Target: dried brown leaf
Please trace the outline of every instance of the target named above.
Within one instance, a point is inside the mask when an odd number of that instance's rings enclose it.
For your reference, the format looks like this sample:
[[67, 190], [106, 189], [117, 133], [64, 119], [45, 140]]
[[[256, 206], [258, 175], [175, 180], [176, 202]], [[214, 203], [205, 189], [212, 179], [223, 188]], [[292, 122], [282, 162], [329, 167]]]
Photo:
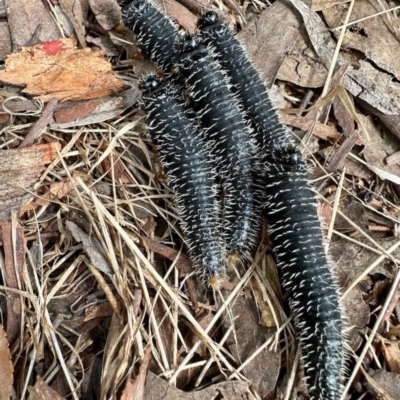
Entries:
[[96, 19], [99, 23], [105, 30], [109, 30], [116, 26], [120, 23], [121, 17], [121, 12], [120, 8], [115, 0], [89, 0], [90, 8], [95, 13]]
[[90, 236], [86, 233], [74, 223], [70, 221], [66, 221], [67, 226], [76, 241], [81, 242], [85, 251], [88, 255], [94, 267], [107, 274], [110, 275], [112, 274], [112, 269], [107, 259], [104, 251], [101, 246], [100, 242], [94, 236]]
[[6, 334], [2, 325], [0, 323], [0, 378], [1, 382], [0, 389], [0, 399], [8, 400], [10, 398], [12, 391], [13, 378], [13, 374], [14, 368], [11, 360], [11, 356], [9, 348], [9, 345]]
[[285, 57], [286, 52], [291, 49], [298, 34], [301, 22], [297, 14], [282, 2], [276, 2], [256, 17], [240, 32], [238, 36], [245, 45], [249, 56], [260, 71], [262, 79], [267, 81], [272, 84]]
[[[244, 297], [239, 297], [233, 305], [230, 314], [224, 318], [224, 323], [225, 329], [229, 329], [232, 323], [235, 326], [234, 333], [228, 338], [227, 343], [231, 352], [234, 356], [239, 364], [253, 355], [253, 353], [275, 334], [276, 328], [270, 328], [260, 325], [259, 321], [260, 317], [257, 305], [253, 298], [248, 299]], [[281, 360], [279, 351], [275, 352], [265, 348], [246, 365], [242, 371], [246, 377], [263, 397], [273, 390], [277, 381], [280, 369], [280, 364]], [[262, 364], [262, 369], [259, 368]]]
[[147, 377], [145, 391], [145, 399], [148, 400], [201, 400], [218, 398], [222, 400], [255, 400], [249, 389], [249, 383], [245, 382], [235, 381], [226, 382], [215, 384], [205, 389], [195, 392], [191, 392], [189, 393], [181, 391], [163, 380], [151, 372], [149, 372]]
[[333, 6], [338, 4], [342, 4], [347, 2], [347, 0], [312, 0], [311, 5], [311, 10], [315, 11], [319, 11], [327, 9]]
[[85, 21], [87, 20], [87, 16], [89, 8], [89, 4], [88, 0], [59, 0], [63, 10], [69, 19], [73, 26], [80, 45], [84, 49], [86, 46], [85, 35]]
[[108, 302], [104, 302], [102, 303], [94, 306], [86, 316], [85, 315], [84, 321], [86, 322], [96, 318], [102, 318], [107, 317], [113, 314], [114, 310], [110, 303]]
[[190, 12], [186, 7], [174, 0], [155, 0], [155, 3], [169, 15], [175, 19], [186, 31], [194, 33], [196, 29], [197, 16]]
[[31, 46], [41, 42], [51, 41], [59, 39], [62, 37], [60, 30], [41, 0], [6, 0], [5, 2], [9, 12], [7, 18], [11, 35], [13, 52], [17, 52], [24, 46]]
[[11, 219], [11, 211], [18, 211], [33, 196], [28, 192], [31, 191], [45, 165], [54, 160], [57, 156], [57, 152], [62, 146], [58, 143], [54, 142], [46, 144], [40, 144], [21, 149], [3, 150], [0, 153], [0, 189], [1, 193], [0, 212], [0, 222]]
[[31, 385], [29, 388], [30, 393], [33, 399], [34, 400], [66, 400], [61, 396], [49, 386], [48, 385], [40, 376], [38, 376], [35, 385], [32, 387]]
[[126, 86], [123, 82], [114, 77], [111, 72], [111, 65], [104, 57], [104, 51], [92, 51], [88, 49], [75, 49], [72, 39], [61, 39], [56, 41], [44, 43], [24, 49], [20, 52], [9, 56], [5, 62], [6, 70], [0, 72], [0, 80], [9, 83], [19, 86], [27, 85], [23, 92], [34, 95], [43, 101], [47, 101], [54, 97], [61, 101], [91, 99], [122, 91]]
[[[101, 163], [103, 170], [112, 180], [114, 175], [114, 178], [121, 183], [129, 183], [130, 181], [129, 177], [125, 174], [125, 167], [122, 161], [119, 159], [117, 154], [113, 154], [113, 156], [109, 155], [104, 158]], [[102, 150], [106, 150], [107, 143], [105, 144]]]
[[99, 99], [95, 99], [82, 102], [73, 102], [59, 108], [54, 114], [54, 116], [56, 123], [51, 125], [54, 128], [66, 128], [99, 123], [117, 116], [121, 114], [126, 109], [130, 107], [137, 102], [140, 93], [136, 86], [115, 96], [103, 97]]

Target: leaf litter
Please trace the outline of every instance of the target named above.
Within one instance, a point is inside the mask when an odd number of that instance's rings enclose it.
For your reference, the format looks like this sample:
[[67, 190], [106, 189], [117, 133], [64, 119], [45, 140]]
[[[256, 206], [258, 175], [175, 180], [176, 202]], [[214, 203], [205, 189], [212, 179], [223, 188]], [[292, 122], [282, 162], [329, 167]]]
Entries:
[[[0, 335], [0, 358], [9, 361], [8, 342], [15, 372], [2, 361], [0, 372], [7, 393], [12, 384], [17, 398], [71, 398], [76, 399], [129, 398], [268, 398], [306, 391], [301, 379], [295, 331], [287, 312], [268, 238], [263, 234], [252, 264], [233, 273], [221, 292], [210, 293], [192, 272], [182, 241], [173, 197], [160, 172], [157, 157], [147, 136], [144, 116], [137, 108], [137, 77], [150, 72], [150, 62], [137, 59], [133, 36], [127, 41], [118, 26], [119, 10], [114, 1], [80, 1], [75, 4], [62, 0], [60, 5], [36, 9], [24, 17], [31, 36], [24, 40], [14, 22], [18, 15], [12, 7], [8, 18], [14, 53], [0, 73], [0, 111], [6, 118], [0, 127], [2, 168], [0, 173], [1, 197], [2, 292], [7, 336]], [[343, 295], [343, 306], [349, 321], [351, 349], [361, 361], [349, 363], [352, 386], [345, 391], [378, 394], [387, 398], [396, 397], [399, 376], [400, 310], [397, 267], [399, 243], [398, 137], [399, 93], [397, 78], [397, 51], [382, 51], [383, 43], [398, 46], [398, 17], [393, 13], [371, 16], [393, 5], [383, 2], [355, 3], [350, 15], [348, 3], [328, 0], [312, 2], [311, 8], [299, 1], [275, 2], [268, 7], [255, 0], [245, 5], [217, 0], [208, 5], [187, 0], [162, 2], [165, 9], [183, 27], [192, 31], [196, 16], [203, 8], [215, 7], [228, 20], [242, 26], [239, 35], [264, 78], [289, 109], [295, 110], [295, 114], [281, 114], [281, 120], [294, 128], [294, 134], [302, 141], [315, 168], [311, 177], [324, 204], [319, 208], [332, 232], [329, 245]], [[54, 68], [64, 60], [71, 74], [61, 79], [62, 87], [53, 84], [44, 64], [36, 66], [35, 74], [27, 75], [26, 61], [38, 54]], [[93, 51], [94, 43], [105, 51], [125, 48], [126, 53], [107, 61], [101, 51]], [[48, 103], [55, 97], [64, 102], [44, 109], [32, 102], [32, 95]], [[40, 24], [58, 32], [55, 37], [42, 39]], [[70, 36], [74, 29], [81, 49], [76, 49], [72, 39], [57, 40], [63, 35]], [[99, 79], [93, 92], [85, 85], [94, 75]], [[348, 26], [342, 40], [339, 27], [348, 21], [359, 21]], [[13, 75], [8, 68], [12, 59], [20, 63]], [[87, 73], [79, 62], [87, 56], [89, 63]], [[60, 48], [72, 55], [60, 59]], [[335, 56], [338, 37], [342, 44]], [[41, 42], [57, 39], [52, 46]], [[99, 75], [90, 68], [100, 66]]]

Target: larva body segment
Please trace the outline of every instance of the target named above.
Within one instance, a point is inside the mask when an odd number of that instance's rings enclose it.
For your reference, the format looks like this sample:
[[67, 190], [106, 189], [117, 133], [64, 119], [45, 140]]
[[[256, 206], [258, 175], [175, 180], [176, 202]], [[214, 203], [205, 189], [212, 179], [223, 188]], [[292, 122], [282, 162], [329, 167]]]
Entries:
[[281, 149], [279, 155], [267, 162], [268, 179], [265, 211], [267, 215], [271, 237], [278, 260], [278, 267], [282, 272], [282, 286], [290, 292], [289, 303], [290, 307], [295, 316], [295, 324], [299, 332], [299, 338], [302, 348], [302, 357], [304, 372], [309, 388], [311, 399], [318, 400], [338, 400], [343, 390], [343, 377], [345, 373], [345, 356], [342, 315], [339, 304], [340, 290], [332, 275], [321, 230], [321, 224], [316, 211], [317, 199], [307, 179], [308, 168], [301, 160], [301, 154], [288, 148], [285, 155]]
[[150, 134], [156, 144], [170, 186], [174, 193], [179, 213], [182, 219], [181, 228], [184, 234], [190, 257], [196, 270], [216, 288], [214, 282], [220, 282], [225, 273], [224, 266], [224, 253], [220, 230], [220, 217], [221, 213], [216, 198], [215, 171], [207, 155], [207, 148], [200, 133], [184, 113], [184, 108], [175, 99], [173, 94], [154, 76], [149, 76], [144, 81], [145, 90], [142, 97], [142, 106], [148, 117]]
[[181, 54], [178, 66], [180, 73], [184, 76], [192, 105], [205, 131], [206, 138], [211, 142], [213, 147], [210, 156], [216, 164], [221, 181], [224, 197], [224, 235], [226, 240], [228, 253], [233, 260], [238, 256], [248, 256], [258, 234], [259, 216], [254, 179], [256, 144], [251, 130], [244, 119], [237, 101], [231, 93], [227, 79], [219, 64], [215, 61], [208, 48], [202, 44], [198, 36], [187, 36], [181, 39], [178, 44]]
[[201, 35], [204, 42], [213, 47], [217, 58], [221, 65], [226, 70], [234, 90], [243, 104], [243, 107], [248, 116], [252, 121], [256, 131], [258, 144], [264, 149], [264, 155], [274, 151], [269, 148], [272, 143], [276, 147], [290, 145], [292, 141], [290, 131], [283, 125], [279, 122], [278, 115], [271, 101], [269, 93], [252, 62], [248, 58], [245, 50], [236, 36], [235, 32], [219, 20], [217, 14], [210, 10], [198, 19], [198, 26], [201, 30]]
[[163, 73], [169, 78], [177, 61], [177, 54], [174, 49], [174, 44], [179, 35], [177, 27], [171, 18], [160, 11], [152, 4], [148, 1], [144, 0], [133, 0], [126, 5], [127, 1], [124, 1], [122, 9], [122, 16], [121, 23], [129, 28], [135, 33], [139, 46], [144, 53], [149, 56], [152, 61], [156, 63]]

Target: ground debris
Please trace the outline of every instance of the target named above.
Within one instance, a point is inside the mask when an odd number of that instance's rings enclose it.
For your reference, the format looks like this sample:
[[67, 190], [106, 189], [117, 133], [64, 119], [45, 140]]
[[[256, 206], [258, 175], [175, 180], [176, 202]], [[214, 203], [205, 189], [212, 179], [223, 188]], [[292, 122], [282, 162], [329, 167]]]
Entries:
[[0, 71], [0, 80], [15, 85], [26, 86], [22, 91], [35, 96], [43, 101], [47, 101], [54, 97], [61, 101], [91, 99], [122, 91], [126, 86], [123, 82], [114, 77], [111, 72], [111, 65], [105, 60], [103, 51], [92, 51], [88, 49], [75, 49], [72, 39], [61, 39], [53, 42], [42, 43], [32, 47], [26, 47], [19, 53], [10, 55], [5, 63], [6, 71]]

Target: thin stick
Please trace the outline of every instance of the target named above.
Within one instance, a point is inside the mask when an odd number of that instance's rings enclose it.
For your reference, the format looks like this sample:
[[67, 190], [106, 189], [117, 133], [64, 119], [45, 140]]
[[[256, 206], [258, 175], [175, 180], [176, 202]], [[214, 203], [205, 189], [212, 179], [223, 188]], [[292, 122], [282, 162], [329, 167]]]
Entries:
[[[342, 299], [347, 296], [352, 289], [367, 275], [372, 271], [385, 259], [386, 255], [382, 255], [376, 259], [363, 273], [359, 275], [355, 281], [350, 285], [342, 295]], [[391, 253], [395, 251], [400, 245], [400, 241], [396, 243], [388, 249], [387, 253]]]
[[335, 195], [334, 205], [327, 235], [328, 242], [329, 244], [332, 237], [333, 231], [333, 230], [339, 206], [341, 193], [343, 185], [345, 174], [345, 168], [343, 168], [342, 174], [339, 183], [338, 188]]
[[388, 13], [392, 11], [394, 11], [400, 8], [400, 6], [398, 6], [385, 10], [381, 11], [375, 14], [355, 20], [351, 22], [346, 22], [346, 23], [335, 28], [332, 28], [331, 31], [335, 31], [344, 28], [346, 28], [353, 25], [358, 23], [380, 15]]

